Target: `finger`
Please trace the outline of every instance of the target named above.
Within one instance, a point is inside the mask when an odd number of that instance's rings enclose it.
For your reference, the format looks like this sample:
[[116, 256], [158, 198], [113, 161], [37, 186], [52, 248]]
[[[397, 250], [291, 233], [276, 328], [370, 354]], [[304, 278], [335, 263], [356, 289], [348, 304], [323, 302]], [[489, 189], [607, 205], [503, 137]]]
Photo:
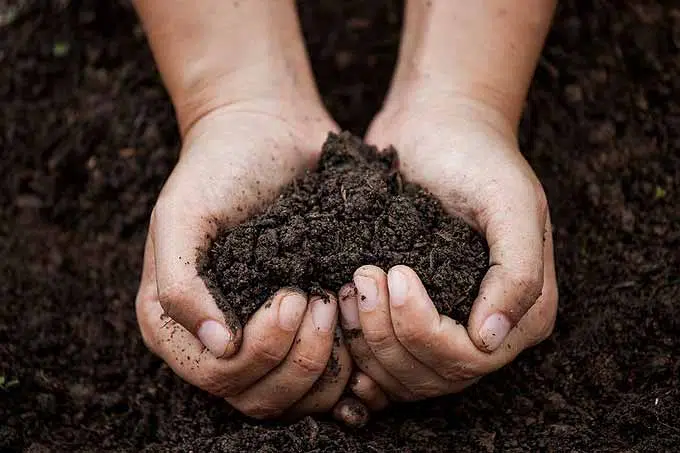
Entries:
[[345, 390], [352, 371], [352, 361], [343, 339], [340, 329], [336, 329], [336, 333], [331, 354], [324, 372], [319, 379], [312, 387], [308, 393], [290, 409], [287, 415], [291, 417], [299, 417], [313, 413], [329, 412], [338, 401]]
[[487, 354], [479, 350], [470, 339], [464, 326], [446, 316], [439, 314], [416, 273], [407, 266], [396, 266], [388, 271], [388, 284], [390, 296], [390, 310], [396, 336], [404, 347], [417, 359], [428, 366], [440, 376], [453, 383], [451, 392], [459, 391], [472, 383], [475, 379], [491, 370], [488, 364]]
[[[188, 382], [208, 392], [223, 397], [232, 396], [240, 393], [278, 365], [288, 353], [305, 310], [307, 297], [289, 290], [281, 290], [266, 304], [255, 313], [244, 329], [242, 346], [236, 355], [228, 359], [218, 359], [206, 351], [202, 343], [186, 329], [167, 316], [159, 303], [154, 278], [143, 279], [137, 298], [137, 315], [144, 340], [151, 350], [163, 359], [175, 373]], [[153, 276], [148, 270], [145, 265], [144, 274]], [[152, 262], [154, 254], [150, 254]]]
[[[390, 291], [390, 306], [395, 332], [401, 343], [419, 360], [427, 365], [445, 379], [460, 382], [457, 389], [452, 389], [452, 392], [458, 391], [474, 383], [481, 377], [500, 368], [510, 362], [529, 345], [524, 327], [525, 320], [520, 321], [519, 328], [512, 330], [502, 345], [491, 354], [479, 350], [470, 338], [465, 327], [456, 321], [446, 316], [438, 314], [419, 278], [411, 269], [405, 266], [396, 266], [388, 271], [388, 283]], [[550, 307], [544, 310], [542, 305], [536, 304], [529, 312], [527, 316], [534, 313], [547, 311], [551, 313]], [[547, 305], [556, 305], [546, 300]]]
[[492, 352], [502, 344], [510, 331], [536, 301], [543, 285], [544, 274], [543, 251], [547, 205], [542, 190], [535, 190], [531, 186], [524, 198], [525, 202], [501, 205], [506, 207], [494, 210], [485, 221], [481, 223], [489, 247], [490, 267], [481, 284], [479, 293], [473, 305], [468, 324], [468, 332], [474, 343], [483, 351]]
[[363, 266], [354, 273], [354, 282], [358, 292], [359, 318], [364, 339], [375, 357], [382, 366], [411, 392], [416, 398], [421, 399], [448, 393], [449, 383], [416, 359], [401, 344], [395, 334], [390, 313], [387, 277], [383, 270], [375, 266]]
[[157, 355], [160, 355], [157, 332], [159, 321], [165, 322], [170, 319], [164, 314], [163, 310], [158, 301], [157, 291], [155, 261], [154, 257], [153, 246], [150, 235], [147, 235], [145, 243], [142, 273], [139, 287], [135, 302], [136, 316], [142, 338], [146, 346]]
[[215, 225], [208, 221], [197, 216], [193, 205], [170, 195], [160, 196], [152, 216], [150, 232], [153, 243], [159, 300], [166, 314], [196, 336], [207, 349], [216, 357], [227, 357], [232, 355], [238, 350], [242, 333], [239, 322], [233, 313], [220, 310], [202, 278], [198, 275], [196, 254], [203, 244], [207, 235], [214, 233]]
[[521, 342], [519, 346], [524, 348], [534, 346], [547, 338], [552, 332], [555, 324], [558, 302], [558, 290], [554, 259], [552, 228], [549, 216], [547, 217], [545, 230], [544, 259], [544, 281], [540, 296], [536, 302], [518, 324], [517, 328], [521, 337]]
[[327, 368], [329, 373], [333, 373], [333, 379], [340, 379], [349, 374], [349, 370], [342, 370], [342, 365], [348, 368], [349, 356], [344, 358], [345, 364], [340, 364], [337, 350], [332, 354], [334, 332], [337, 316], [337, 303], [334, 297], [327, 301], [319, 297], [315, 297], [310, 301], [294, 342], [286, 357], [277, 368], [273, 370], [254, 385], [242, 393], [226, 400], [240, 411], [249, 416], [260, 419], [277, 417], [304, 397], [315, 384]]
[[349, 389], [372, 411], [379, 411], [384, 409], [389, 403], [388, 397], [382, 390], [375, 381], [361, 371], [356, 371], [351, 378], [349, 384]]
[[341, 323], [345, 340], [354, 362], [358, 368], [377, 382], [393, 398], [401, 400], [409, 400], [414, 399], [408, 389], [385, 369], [376, 358], [364, 338], [360, 323], [359, 316], [357, 290], [353, 282], [344, 286], [339, 293], [339, 302], [341, 313]]
[[361, 402], [351, 397], [345, 397], [336, 404], [333, 409], [333, 417], [337, 420], [352, 428], [360, 428], [365, 426], [368, 422], [370, 418], [369, 412], [366, 406]]

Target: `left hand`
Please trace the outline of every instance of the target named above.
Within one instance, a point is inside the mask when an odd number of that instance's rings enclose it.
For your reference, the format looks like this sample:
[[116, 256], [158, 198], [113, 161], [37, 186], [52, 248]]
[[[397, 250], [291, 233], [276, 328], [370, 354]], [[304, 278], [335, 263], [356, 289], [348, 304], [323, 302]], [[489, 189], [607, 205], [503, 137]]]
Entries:
[[152, 213], [141, 281], [136, 304], [138, 322], [145, 344], [184, 380], [225, 400], [244, 415], [259, 419], [283, 418], [294, 419], [313, 413], [333, 411], [337, 418], [351, 425], [364, 424], [367, 415], [362, 405], [349, 398], [340, 400], [351, 374], [351, 358], [340, 336], [336, 336], [337, 306], [335, 296], [326, 301], [287, 289], [280, 290], [241, 327], [233, 310], [221, 310], [198, 271], [199, 252], [217, 232], [217, 220], [238, 223], [271, 198], [286, 184], [315, 164], [327, 132], [337, 128], [319, 104], [296, 100], [295, 104], [254, 98], [219, 107], [195, 121], [185, 134], [179, 161], [165, 185]]
[[416, 273], [408, 267], [396, 266], [387, 272], [374, 266], [364, 266], [356, 271], [353, 283], [346, 286], [339, 295], [343, 329], [348, 330], [361, 329], [361, 335], [347, 335], [351, 354], [361, 371], [353, 381], [352, 390], [372, 409], [384, 407], [388, 398], [395, 400], [416, 400], [457, 392], [513, 360], [522, 351], [549, 337], [554, 325], [558, 298], [554, 264], [551, 226], [545, 194], [536, 176], [520, 152], [514, 128], [501, 114], [477, 102], [431, 89], [420, 92], [418, 96], [384, 108], [369, 130], [367, 141], [382, 148], [393, 144], [399, 152], [400, 169], [406, 178], [425, 187], [441, 200], [446, 211], [462, 218], [485, 237], [490, 251], [490, 267], [482, 283], [466, 326], [438, 313]]

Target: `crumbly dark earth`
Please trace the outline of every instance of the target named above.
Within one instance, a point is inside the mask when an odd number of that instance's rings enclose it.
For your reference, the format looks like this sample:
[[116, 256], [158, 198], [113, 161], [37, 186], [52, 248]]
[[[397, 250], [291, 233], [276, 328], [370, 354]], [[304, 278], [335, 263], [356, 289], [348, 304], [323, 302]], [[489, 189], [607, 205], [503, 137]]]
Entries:
[[[133, 306], [148, 218], [159, 189], [175, 162], [179, 143], [173, 113], [132, 10], [127, 2], [88, 0], [20, 0], [0, 3], [0, 388], [0, 452], [72, 452], [430, 452], [452, 450], [463, 452], [674, 452], [680, 441], [680, 138], [680, 11], [673, 1], [560, 1], [556, 21], [537, 69], [520, 130], [521, 148], [542, 180], [551, 203], [561, 304], [554, 335], [547, 341], [462, 394], [421, 403], [395, 406], [360, 430], [349, 430], [326, 418], [308, 418], [289, 426], [251, 422], [230, 410], [226, 404], [185, 384], [145, 349], [137, 329]], [[298, 2], [307, 40], [323, 98], [342, 127], [360, 135], [383, 98], [396, 56], [402, 5], [395, 0], [355, 1], [316, 0]]]
[[235, 309], [242, 323], [281, 287], [296, 287], [312, 295], [325, 295], [325, 290], [337, 293], [344, 284], [351, 282], [353, 273], [359, 266], [371, 264], [386, 269], [399, 264], [410, 266], [417, 272], [438, 310], [460, 321], [466, 320], [487, 267], [488, 257], [483, 238], [461, 220], [447, 215], [439, 202], [423, 188], [403, 180], [399, 172], [397, 151], [391, 148], [382, 152], [347, 132], [340, 134], [330, 133], [323, 147], [317, 168], [290, 184], [264, 212], [239, 225], [224, 227], [202, 257], [199, 271], [210, 287], [220, 292], [216, 298], [225, 310]]

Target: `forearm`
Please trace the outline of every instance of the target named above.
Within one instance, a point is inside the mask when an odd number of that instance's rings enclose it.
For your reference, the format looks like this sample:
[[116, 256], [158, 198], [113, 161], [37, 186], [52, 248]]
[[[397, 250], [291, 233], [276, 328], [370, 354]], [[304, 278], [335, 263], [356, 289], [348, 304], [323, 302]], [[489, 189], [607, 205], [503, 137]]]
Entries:
[[464, 96], [497, 110], [514, 125], [518, 123], [525, 98], [553, 16], [556, 0], [529, 0], [518, 2], [503, 0], [464, 1], [460, 0], [408, 0], [407, 5], [402, 45], [391, 97], [404, 96], [403, 90], [413, 86], [432, 85], [447, 88], [451, 93]]
[[148, 37], [157, 64], [175, 107], [181, 130], [184, 131], [201, 116], [222, 105], [255, 99], [289, 100], [300, 99], [317, 99], [317, 95], [301, 34], [293, 0], [246, 0], [242, 1], [202, 0], [197, 2], [186, 0], [135, 0], [135, 5]]

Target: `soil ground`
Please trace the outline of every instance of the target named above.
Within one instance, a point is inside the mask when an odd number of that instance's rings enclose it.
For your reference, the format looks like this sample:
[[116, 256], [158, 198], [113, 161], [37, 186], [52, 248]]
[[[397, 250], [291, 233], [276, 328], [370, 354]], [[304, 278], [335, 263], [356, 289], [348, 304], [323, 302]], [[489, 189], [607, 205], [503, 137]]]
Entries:
[[[86, 0], [0, 2], [0, 251], [0, 451], [296, 452], [545, 451], [677, 451], [680, 435], [680, 152], [680, 10], [670, 2], [563, 1], [538, 68], [521, 127], [522, 148], [543, 181], [551, 203], [561, 300], [555, 333], [549, 340], [463, 394], [391, 409], [360, 431], [350, 431], [327, 419], [305, 419], [291, 426], [250, 422], [229, 409], [225, 404], [186, 385], [145, 349], [136, 327], [133, 308], [147, 220], [156, 195], [177, 157], [178, 141], [173, 114], [132, 10], [126, 2]], [[325, 101], [342, 126], [361, 134], [383, 97], [396, 55], [402, 7], [395, 1], [371, 1], [302, 1], [301, 12], [314, 66]]]

